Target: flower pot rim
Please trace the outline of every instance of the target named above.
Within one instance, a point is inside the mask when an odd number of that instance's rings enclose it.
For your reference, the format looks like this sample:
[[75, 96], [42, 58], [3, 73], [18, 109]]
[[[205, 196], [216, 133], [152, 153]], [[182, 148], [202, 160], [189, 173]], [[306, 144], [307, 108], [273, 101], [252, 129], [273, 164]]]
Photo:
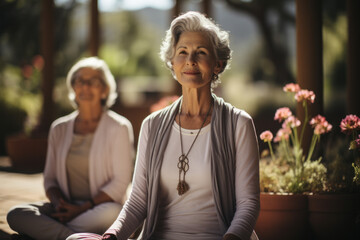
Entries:
[[284, 192], [260, 192], [260, 194], [267, 195], [272, 195], [285, 196], [292, 195], [296, 196], [303, 195], [307, 195], [311, 194], [307, 192], [302, 193], [298, 193]]

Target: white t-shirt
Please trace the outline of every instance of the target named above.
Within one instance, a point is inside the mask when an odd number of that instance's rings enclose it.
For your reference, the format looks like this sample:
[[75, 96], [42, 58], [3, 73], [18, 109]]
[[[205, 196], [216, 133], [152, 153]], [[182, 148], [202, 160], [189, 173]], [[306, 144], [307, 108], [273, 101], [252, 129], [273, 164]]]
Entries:
[[[170, 134], [169, 143], [164, 153], [164, 159], [162, 165], [160, 177], [160, 193], [159, 220], [154, 235], [154, 239], [185, 239], [189, 238], [196, 239], [221, 239], [222, 235], [220, 232], [212, 190], [210, 154], [210, 124], [201, 129], [200, 133], [188, 155], [189, 163], [189, 169], [186, 174], [185, 179], [190, 188], [186, 193], [180, 196], [178, 194], [177, 187], [179, 178], [178, 159], [181, 154], [181, 150], [179, 126], [175, 121]], [[187, 153], [199, 130], [188, 130], [182, 128], [182, 141], [184, 154]]]

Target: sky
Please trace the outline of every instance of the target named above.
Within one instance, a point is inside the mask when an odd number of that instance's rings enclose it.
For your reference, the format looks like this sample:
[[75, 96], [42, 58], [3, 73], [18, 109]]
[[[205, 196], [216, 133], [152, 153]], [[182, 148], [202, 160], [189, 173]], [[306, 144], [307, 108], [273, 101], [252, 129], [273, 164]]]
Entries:
[[[174, 4], [174, 0], [98, 0], [98, 4], [99, 8], [100, 11], [105, 12], [114, 11], [123, 9], [124, 10], [137, 10], [142, 8], [149, 7], [165, 10], [172, 8]], [[68, 0], [55, 0], [56, 4], [60, 4], [68, 2]], [[77, 0], [80, 2], [89, 2], [89, 0]]]

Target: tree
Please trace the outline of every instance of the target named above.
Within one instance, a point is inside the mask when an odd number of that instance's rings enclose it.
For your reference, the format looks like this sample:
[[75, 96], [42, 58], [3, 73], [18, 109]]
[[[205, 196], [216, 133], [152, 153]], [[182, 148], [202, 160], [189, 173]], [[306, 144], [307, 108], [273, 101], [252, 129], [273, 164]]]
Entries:
[[[242, 12], [252, 17], [258, 26], [264, 41], [267, 56], [273, 64], [275, 71], [274, 82], [282, 85], [293, 81], [294, 77], [290, 69], [287, 59], [288, 55], [287, 50], [284, 46], [282, 39], [276, 39], [275, 36], [280, 33], [284, 39], [284, 35], [287, 25], [294, 25], [295, 21], [295, 17], [293, 12], [291, 12], [291, 7], [288, 7], [295, 1], [287, 0], [274, 0], [270, 1], [266, 0], [241, 1], [239, 0], [226, 0], [227, 4], [231, 7], [240, 12]], [[271, 23], [272, 17], [276, 18], [276, 22]]]

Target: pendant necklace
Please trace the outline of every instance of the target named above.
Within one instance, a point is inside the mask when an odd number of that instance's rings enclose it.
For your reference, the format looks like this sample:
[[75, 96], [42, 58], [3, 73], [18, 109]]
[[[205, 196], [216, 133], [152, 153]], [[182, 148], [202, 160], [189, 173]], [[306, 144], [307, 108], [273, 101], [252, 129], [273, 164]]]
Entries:
[[179, 113], [179, 128], [180, 134], [181, 154], [177, 166], [179, 170], [179, 180], [177, 188], [178, 194], [178, 195], [182, 195], [188, 191], [190, 186], [186, 183], [185, 178], [186, 173], [189, 169], [189, 162], [188, 155], [190, 152], [192, 148], [200, 133], [200, 132], [204, 125], [206, 121], [212, 107], [212, 102], [211, 104], [204, 120], [198, 132], [189, 149], [186, 154], [184, 154], [183, 147], [182, 138], [181, 125], [180, 118], [181, 110], [181, 106], [180, 104]]

